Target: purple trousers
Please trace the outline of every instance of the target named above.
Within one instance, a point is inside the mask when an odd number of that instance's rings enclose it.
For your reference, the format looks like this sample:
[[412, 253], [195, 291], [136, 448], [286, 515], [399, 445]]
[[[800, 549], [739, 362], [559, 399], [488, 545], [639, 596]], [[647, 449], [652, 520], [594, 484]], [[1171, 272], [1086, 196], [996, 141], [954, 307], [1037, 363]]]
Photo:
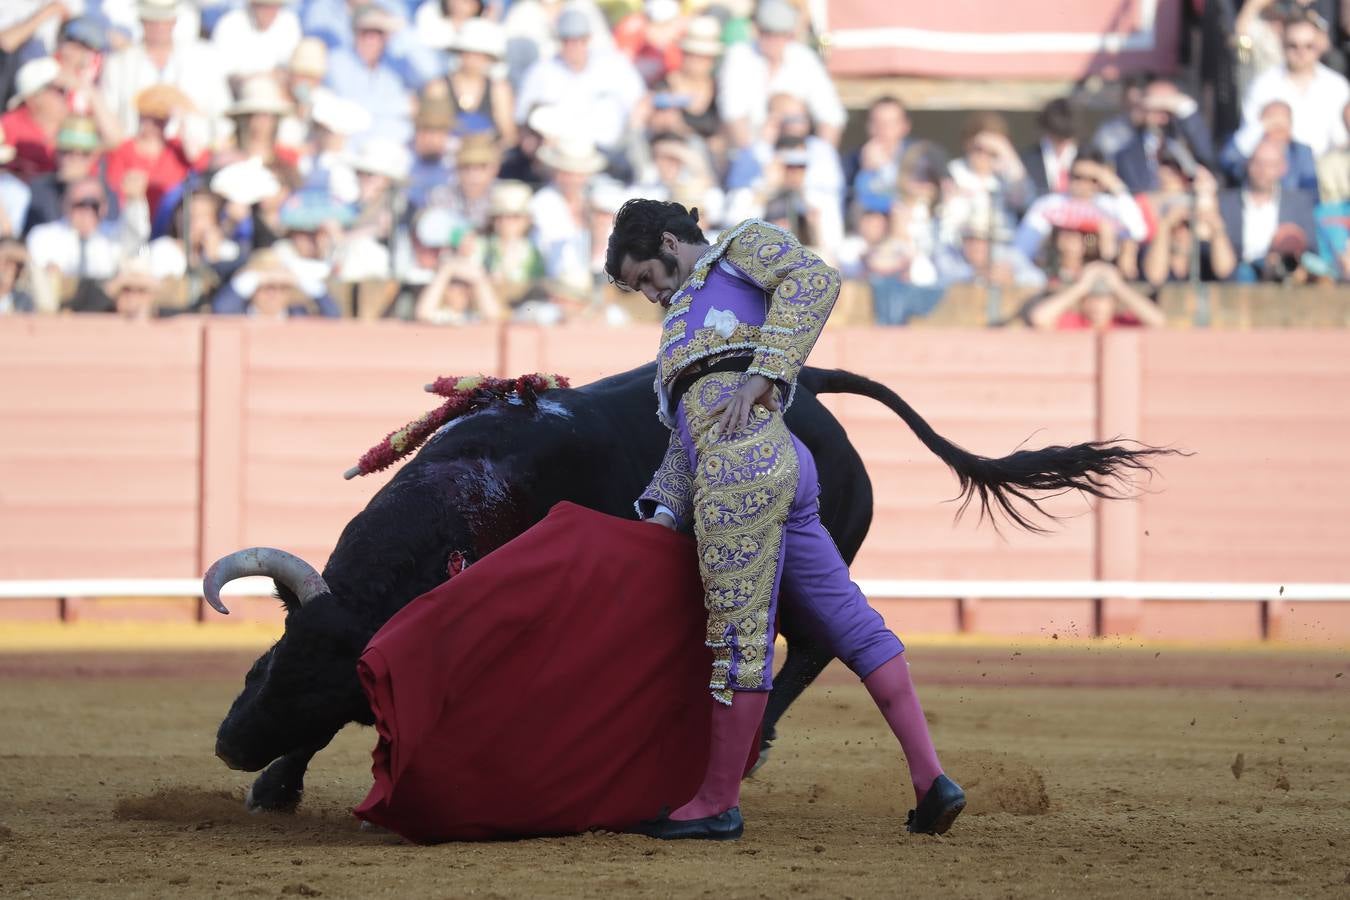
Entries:
[[730, 702], [729, 690], [771, 690], [775, 622], [779, 602], [787, 605], [818, 641], [862, 679], [903, 651], [903, 645], [866, 600], [820, 518], [817, 468], [811, 452], [787, 430], [781, 414], [756, 407], [750, 424], [739, 432], [717, 439], [710, 428], [714, 406], [740, 384], [742, 375], [714, 374], [696, 383], [678, 405], [677, 422], [693, 475], [692, 507], [709, 619], [708, 643], [714, 650], [713, 694], [723, 702]]

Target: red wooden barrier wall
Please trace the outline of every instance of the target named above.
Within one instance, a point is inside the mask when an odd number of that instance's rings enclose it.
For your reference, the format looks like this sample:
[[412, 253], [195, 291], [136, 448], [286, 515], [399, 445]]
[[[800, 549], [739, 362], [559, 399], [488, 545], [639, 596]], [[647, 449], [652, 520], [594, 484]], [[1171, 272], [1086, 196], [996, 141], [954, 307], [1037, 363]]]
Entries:
[[[223, 552], [257, 543], [284, 546], [321, 566], [343, 526], [387, 476], [342, 481], [340, 473], [385, 434], [436, 404], [421, 386], [439, 374], [559, 372], [579, 384], [644, 363], [657, 342], [654, 327], [434, 329], [395, 323], [174, 320], [139, 326], [112, 321], [66, 319], [0, 320], [0, 578], [190, 577]], [[854, 572], [864, 578], [1350, 581], [1350, 525], [1339, 511], [1350, 502], [1350, 464], [1343, 453], [1350, 431], [1350, 332], [1120, 332], [1108, 335], [946, 330], [829, 329], [811, 361], [864, 373], [899, 392], [943, 435], [975, 452], [999, 456], [1018, 447], [1124, 435], [1195, 450], [1192, 458], [1167, 460], [1155, 494], [1098, 508], [1072, 497], [1050, 504], [1066, 517], [1049, 537], [953, 519], [955, 479], [894, 414], [873, 400], [849, 395], [826, 398], [866, 460], [876, 496], [876, 517]], [[1350, 604], [1273, 604], [1265, 624], [1258, 604], [1025, 601], [935, 598], [880, 603], [897, 628], [910, 633], [965, 629], [997, 633], [1112, 632], [1228, 638], [1350, 636]], [[148, 613], [192, 619], [196, 604], [68, 601], [67, 617]], [[39, 601], [0, 603], [0, 617], [54, 617], [57, 604]], [[272, 602], [259, 600], [231, 620], [277, 616]]]

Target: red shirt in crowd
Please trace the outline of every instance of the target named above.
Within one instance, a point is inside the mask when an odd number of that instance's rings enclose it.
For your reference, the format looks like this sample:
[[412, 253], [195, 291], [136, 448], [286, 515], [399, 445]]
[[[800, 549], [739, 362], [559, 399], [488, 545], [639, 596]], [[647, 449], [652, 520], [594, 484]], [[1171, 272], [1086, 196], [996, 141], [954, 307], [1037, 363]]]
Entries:
[[48, 135], [34, 120], [27, 106], [20, 106], [0, 117], [0, 124], [7, 142], [16, 148], [16, 155], [8, 167], [14, 174], [26, 180], [56, 170], [55, 148], [55, 134]]
[[[1056, 329], [1061, 330], [1088, 330], [1094, 327], [1090, 319], [1077, 310], [1069, 310], [1062, 314], [1056, 323]], [[1118, 314], [1113, 315], [1110, 324], [1111, 328], [1124, 327], [1138, 327], [1142, 325], [1141, 320], [1130, 314]]]
[[108, 183], [124, 201], [123, 180], [128, 172], [141, 171], [147, 173], [148, 183], [146, 196], [151, 216], [154, 216], [165, 193], [182, 182], [191, 171], [201, 171], [205, 166], [208, 157], [204, 154], [195, 162], [188, 159], [181, 143], [177, 140], [168, 140], [157, 158], [144, 155], [138, 150], [134, 139], [128, 139], [108, 154], [106, 174]]

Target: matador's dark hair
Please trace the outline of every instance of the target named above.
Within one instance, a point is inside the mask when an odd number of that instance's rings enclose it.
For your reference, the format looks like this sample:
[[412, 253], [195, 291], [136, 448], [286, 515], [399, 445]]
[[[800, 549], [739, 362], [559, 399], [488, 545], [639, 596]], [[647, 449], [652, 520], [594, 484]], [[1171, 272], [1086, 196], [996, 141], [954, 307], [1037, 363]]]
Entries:
[[659, 255], [662, 235], [668, 232], [687, 244], [708, 244], [707, 240], [698, 224], [698, 211], [696, 207], [687, 209], [678, 203], [637, 198], [625, 202], [615, 216], [613, 229], [608, 242], [605, 269], [611, 280], [621, 287], [620, 268], [626, 255], [638, 263], [655, 258]]

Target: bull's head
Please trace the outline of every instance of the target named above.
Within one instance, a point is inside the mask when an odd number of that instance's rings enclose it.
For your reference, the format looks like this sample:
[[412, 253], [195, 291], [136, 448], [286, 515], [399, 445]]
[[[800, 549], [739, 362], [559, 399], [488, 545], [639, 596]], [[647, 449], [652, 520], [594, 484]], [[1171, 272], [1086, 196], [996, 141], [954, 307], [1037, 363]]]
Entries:
[[271, 575], [288, 610], [283, 637], [256, 661], [246, 676], [244, 687], [218, 729], [216, 755], [231, 768], [256, 772], [286, 753], [325, 743], [348, 721], [369, 719], [370, 712], [357, 678], [356, 661], [370, 636], [358, 621], [339, 604], [318, 572], [298, 557], [271, 548], [254, 548], [226, 556], [209, 569], [204, 579], [204, 595], [212, 607], [225, 615], [229, 612], [219, 598], [220, 587], [232, 579], [249, 575]]

